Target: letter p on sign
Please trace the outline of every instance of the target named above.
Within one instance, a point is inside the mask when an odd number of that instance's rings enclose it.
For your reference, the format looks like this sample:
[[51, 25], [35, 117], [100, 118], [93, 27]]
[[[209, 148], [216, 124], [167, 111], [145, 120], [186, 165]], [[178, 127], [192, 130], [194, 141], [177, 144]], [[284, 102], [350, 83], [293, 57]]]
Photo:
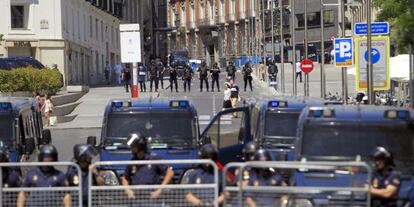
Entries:
[[351, 47], [352, 48], [350, 43], [348, 42], [340, 42], [339, 45], [340, 57], [345, 57], [349, 56], [347, 54], [351, 51]]

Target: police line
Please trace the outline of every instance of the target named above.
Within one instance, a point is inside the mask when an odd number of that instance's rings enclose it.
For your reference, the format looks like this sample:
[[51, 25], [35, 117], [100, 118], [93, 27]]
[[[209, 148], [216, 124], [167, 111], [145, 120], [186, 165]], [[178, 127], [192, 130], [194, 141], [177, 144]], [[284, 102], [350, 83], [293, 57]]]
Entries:
[[[61, 206], [65, 196], [69, 194], [71, 198], [71, 206], [82, 206], [82, 182], [88, 182], [88, 206], [114, 206], [118, 205], [137, 206], [191, 206], [188, 200], [189, 192], [203, 201], [204, 206], [219, 206], [219, 197], [224, 195], [225, 199], [223, 201], [224, 206], [243, 206], [250, 201], [263, 205], [280, 201], [281, 206], [312, 206], [316, 198], [320, 200], [327, 199], [323, 202], [341, 201], [346, 204], [340, 206], [370, 206], [370, 198], [369, 189], [364, 185], [370, 182], [373, 170], [364, 162], [259, 162], [233, 163], [228, 164], [223, 168], [222, 178], [219, 178], [219, 171], [216, 165], [211, 160], [153, 160], [149, 161], [118, 161], [96, 162], [91, 165], [90, 169], [98, 168], [102, 176], [110, 176], [105, 179], [119, 179], [118, 174], [111, 178], [112, 172], [122, 173], [127, 165], [137, 166], [144, 165], [151, 167], [158, 165], [185, 165], [190, 169], [196, 166], [207, 165], [212, 167], [212, 182], [203, 183], [198, 180], [191, 182], [186, 181], [179, 184], [157, 185], [139, 185], [123, 186], [115, 182], [102, 186], [94, 185], [92, 169], [89, 173], [89, 181], [82, 180], [82, 175], [78, 173], [78, 186], [72, 187], [34, 188], [21, 187], [11, 188], [1, 188], [0, 199], [2, 206], [17, 206], [17, 195], [21, 192], [28, 194], [25, 206]], [[348, 181], [341, 186], [327, 187], [322, 184], [305, 186], [300, 180], [312, 174], [299, 176], [303, 173], [311, 173], [317, 172], [314, 176], [327, 180], [346, 175]], [[0, 167], [27, 168], [42, 166], [52, 166], [75, 167], [79, 173], [81, 168], [71, 162], [40, 162], [35, 163], [0, 163]], [[265, 185], [260, 184], [263, 180], [258, 176], [261, 172], [254, 169], [276, 170], [278, 177], [274, 184], [272, 179]], [[156, 198], [151, 198], [150, 193], [161, 188], [162, 194]], [[134, 192], [134, 196], [129, 198], [125, 192], [129, 189]], [[181, 180], [185, 180], [191, 169], [183, 175]], [[229, 172], [235, 175], [234, 180], [229, 179]], [[219, 186], [221, 182], [223, 193], [219, 194]], [[279, 181], [287, 182], [287, 186], [282, 186]], [[316, 174], [320, 172], [328, 172], [328, 174]], [[36, 178], [32, 178], [31, 182], [36, 182]], [[259, 174], [254, 177], [255, 172]], [[246, 176], [248, 170], [250, 174]]]

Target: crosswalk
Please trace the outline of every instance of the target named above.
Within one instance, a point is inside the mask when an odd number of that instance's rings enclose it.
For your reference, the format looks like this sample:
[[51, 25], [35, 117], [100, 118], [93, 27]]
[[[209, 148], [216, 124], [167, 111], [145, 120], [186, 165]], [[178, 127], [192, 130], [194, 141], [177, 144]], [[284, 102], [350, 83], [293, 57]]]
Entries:
[[[213, 117], [209, 115], [200, 115], [199, 118], [199, 124], [202, 125], [208, 125]], [[232, 116], [230, 115], [225, 115], [221, 117], [220, 124], [223, 125], [231, 125], [232, 123]], [[216, 120], [214, 124], [218, 124], [218, 120]]]

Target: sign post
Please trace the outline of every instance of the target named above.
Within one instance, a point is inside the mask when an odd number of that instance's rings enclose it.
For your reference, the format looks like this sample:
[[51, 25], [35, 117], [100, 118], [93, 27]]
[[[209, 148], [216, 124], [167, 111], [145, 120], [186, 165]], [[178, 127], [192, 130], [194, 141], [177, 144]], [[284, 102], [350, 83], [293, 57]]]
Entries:
[[308, 91], [308, 93], [304, 95], [306, 96], [309, 96], [309, 73], [313, 71], [314, 67], [313, 61], [311, 59], [305, 58], [307, 59], [302, 60], [300, 65], [301, 71], [305, 73], [305, 91]]
[[133, 79], [132, 87], [132, 91], [131, 95], [134, 99], [138, 97], [138, 79], [137, 81], [138, 75], [138, 62], [141, 62], [141, 50], [140, 29], [139, 24], [121, 24], [120, 27], [121, 52], [121, 63], [132, 63], [133, 67], [132, 74], [132, 81]]
[[[389, 73], [390, 55], [389, 36], [383, 36], [381, 37], [372, 37], [371, 62], [372, 60], [373, 69], [372, 73], [373, 77], [373, 90], [389, 90], [390, 86], [390, 77]], [[357, 58], [355, 59], [356, 71], [356, 86], [357, 90], [367, 90], [368, 86], [367, 77], [367, 64], [369, 61], [369, 57], [368, 46], [366, 37], [356, 38], [355, 44], [356, 48], [356, 53]]]

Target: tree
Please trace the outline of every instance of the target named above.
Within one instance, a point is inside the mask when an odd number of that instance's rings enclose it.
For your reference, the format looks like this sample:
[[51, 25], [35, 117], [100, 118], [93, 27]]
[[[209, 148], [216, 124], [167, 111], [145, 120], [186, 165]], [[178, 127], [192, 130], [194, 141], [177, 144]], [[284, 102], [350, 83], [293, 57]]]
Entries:
[[414, 36], [411, 34], [414, 34], [414, 16], [413, 12], [414, 8], [414, 0], [373, 0], [374, 5], [379, 11], [377, 17], [377, 21], [389, 21], [391, 28], [391, 40], [396, 43], [397, 48], [400, 53], [406, 53], [408, 50], [410, 44], [414, 44]]

